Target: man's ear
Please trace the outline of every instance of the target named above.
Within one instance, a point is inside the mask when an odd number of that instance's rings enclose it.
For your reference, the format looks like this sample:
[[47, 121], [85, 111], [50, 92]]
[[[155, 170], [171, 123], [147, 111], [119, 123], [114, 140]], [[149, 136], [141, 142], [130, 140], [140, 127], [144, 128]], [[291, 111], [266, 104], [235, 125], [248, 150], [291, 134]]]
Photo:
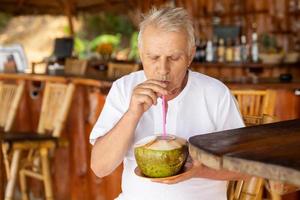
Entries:
[[190, 51], [189, 60], [189, 66], [191, 64], [194, 58], [196, 52], [196, 48], [197, 47], [193, 46]]
[[143, 59], [142, 49], [138, 47], [138, 49], [140, 60], [144, 60]]

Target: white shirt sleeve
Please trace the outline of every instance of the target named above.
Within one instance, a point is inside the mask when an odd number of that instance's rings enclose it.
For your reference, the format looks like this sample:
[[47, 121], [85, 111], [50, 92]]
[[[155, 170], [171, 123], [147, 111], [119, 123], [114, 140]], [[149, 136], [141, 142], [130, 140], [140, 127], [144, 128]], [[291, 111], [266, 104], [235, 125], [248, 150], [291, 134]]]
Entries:
[[114, 82], [109, 92], [105, 101], [105, 103], [100, 115], [91, 132], [90, 137], [90, 142], [93, 146], [98, 137], [99, 138], [104, 135], [113, 128], [123, 115], [125, 111], [125, 100], [118, 83]]
[[217, 118], [218, 120], [216, 124], [217, 124], [217, 131], [239, 128], [244, 127], [245, 125], [242, 118], [241, 114], [239, 110], [238, 105], [235, 99], [231, 94], [229, 89], [226, 89], [226, 90], [218, 105], [218, 114]]

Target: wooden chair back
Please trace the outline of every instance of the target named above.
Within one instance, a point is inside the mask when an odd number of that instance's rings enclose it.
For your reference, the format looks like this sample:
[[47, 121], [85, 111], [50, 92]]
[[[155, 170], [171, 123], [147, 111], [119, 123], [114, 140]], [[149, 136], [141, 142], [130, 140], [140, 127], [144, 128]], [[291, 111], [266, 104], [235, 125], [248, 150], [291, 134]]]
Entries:
[[108, 77], [111, 78], [118, 78], [124, 75], [128, 74], [132, 72], [140, 70], [139, 69], [139, 64], [133, 63], [115, 63], [111, 62], [109, 63], [108, 64]]
[[54, 137], [59, 137], [65, 122], [69, 108], [71, 104], [72, 98], [75, 88], [74, 84], [72, 83], [67, 84], [63, 83], [56, 83], [46, 82], [42, 105], [40, 117], [38, 127], [38, 133], [43, 134], [51, 132]]
[[255, 116], [260, 117], [264, 114], [271, 116], [275, 115], [274, 114], [275, 102], [275, 92], [271, 90], [232, 90], [232, 93], [235, 97], [239, 105], [239, 108], [243, 117], [248, 116]]
[[21, 81], [18, 83], [9, 83], [1, 82], [0, 80], [0, 127], [3, 128], [4, 132], [10, 131], [13, 124], [13, 123], [17, 110], [19, 104], [24, 90], [25, 85], [25, 81]]
[[65, 65], [64, 70], [66, 74], [73, 75], [84, 75], [86, 71], [87, 67], [88, 60], [71, 59], [67, 59], [65, 63]]

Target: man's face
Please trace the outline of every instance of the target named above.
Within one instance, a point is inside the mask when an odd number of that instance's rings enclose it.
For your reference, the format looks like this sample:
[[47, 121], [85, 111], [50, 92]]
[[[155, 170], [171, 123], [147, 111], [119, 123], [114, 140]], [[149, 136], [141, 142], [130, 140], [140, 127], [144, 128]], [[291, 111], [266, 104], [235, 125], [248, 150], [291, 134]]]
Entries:
[[167, 89], [174, 94], [180, 92], [186, 82], [186, 75], [187, 69], [194, 55], [194, 49], [192, 49], [190, 53], [188, 47], [187, 37], [185, 32], [167, 32], [153, 26], [148, 26], [144, 31], [142, 37], [142, 45], [139, 50], [141, 60], [143, 64], [144, 71], [147, 79], [153, 79], [158, 80], [165, 81], [168, 85]]

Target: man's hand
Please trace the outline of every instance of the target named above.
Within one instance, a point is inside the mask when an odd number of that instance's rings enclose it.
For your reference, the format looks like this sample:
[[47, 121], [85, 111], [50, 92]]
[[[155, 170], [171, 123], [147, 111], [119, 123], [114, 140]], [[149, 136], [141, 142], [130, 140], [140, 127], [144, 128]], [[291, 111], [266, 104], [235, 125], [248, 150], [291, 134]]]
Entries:
[[142, 116], [142, 114], [148, 110], [152, 105], [156, 105], [157, 103], [157, 98], [163, 95], [167, 95], [169, 94], [166, 88], [167, 88], [167, 84], [161, 81], [148, 79], [150, 80], [148, 80], [136, 86], [133, 91], [130, 104], [128, 111], [130, 113], [132, 113], [137, 116]]
[[248, 179], [252, 177], [251, 176], [244, 174], [234, 172], [230, 172], [226, 170], [217, 170], [209, 168], [206, 166], [198, 162], [194, 161], [192, 162], [187, 162], [186, 165], [190, 165], [190, 167], [187, 167], [189, 170], [181, 174], [175, 176], [162, 179], [151, 179], [151, 181], [160, 183], [169, 184], [173, 184], [177, 183], [193, 178], [203, 178], [217, 180], [250, 180]]
[[197, 163], [187, 162], [185, 167], [188, 169], [186, 172], [184, 172], [181, 174], [176, 175], [172, 177], [168, 177], [161, 179], [151, 179], [151, 181], [159, 183], [170, 184], [174, 184], [187, 180], [191, 178], [197, 177], [197, 175], [199, 172], [200, 169], [201, 171], [202, 165], [199, 163]]

